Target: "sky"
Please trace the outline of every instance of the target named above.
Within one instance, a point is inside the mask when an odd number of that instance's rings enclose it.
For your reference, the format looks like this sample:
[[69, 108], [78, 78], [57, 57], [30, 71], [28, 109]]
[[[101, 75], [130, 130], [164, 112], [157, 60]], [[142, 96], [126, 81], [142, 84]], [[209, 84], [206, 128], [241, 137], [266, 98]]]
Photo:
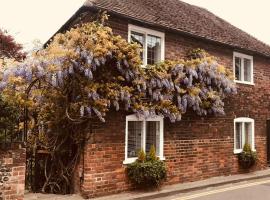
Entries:
[[[26, 49], [30, 49], [33, 45], [33, 40], [39, 40], [44, 43], [76, 12], [85, 0], [0, 0], [0, 28], [3, 28], [9, 31], [19, 43], [23, 44]], [[270, 14], [269, 10], [270, 4], [270, 0], [191, 0], [183, 0], [186, 2], [191, 4], [200, 6], [205, 8], [234, 25], [254, 36], [260, 40], [270, 45], [270, 28], [269, 24]]]
[[9, 31], [15, 38], [18, 42], [24, 45], [27, 49], [31, 47], [34, 40], [39, 40], [44, 43], [70, 18], [83, 4], [85, 0], [0, 0], [0, 27]]

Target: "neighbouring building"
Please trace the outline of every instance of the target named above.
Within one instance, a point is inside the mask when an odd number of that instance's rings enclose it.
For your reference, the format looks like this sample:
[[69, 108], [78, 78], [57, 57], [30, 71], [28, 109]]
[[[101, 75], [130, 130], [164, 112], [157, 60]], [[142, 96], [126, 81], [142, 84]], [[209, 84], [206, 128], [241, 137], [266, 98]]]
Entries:
[[184, 57], [187, 51], [197, 48], [202, 48], [218, 58], [220, 62], [231, 69], [234, 73], [238, 90], [238, 94], [226, 100], [225, 105], [226, 115], [221, 117], [208, 116], [201, 117], [191, 113], [186, 114], [180, 122], [172, 123], [168, 120], [161, 118], [149, 119], [145, 121], [140, 121], [132, 115], [127, 115], [123, 113], [111, 113], [107, 116], [106, 123], [96, 122], [93, 128], [94, 137], [92, 142], [86, 145], [84, 152], [74, 179], [76, 191], [88, 197], [99, 196], [125, 191], [131, 188], [125, 172], [125, 165], [136, 160], [136, 152], [140, 147], [148, 151], [151, 143], [156, 146], [158, 156], [165, 161], [168, 169], [168, 178], [166, 184], [173, 184], [199, 180], [216, 176], [236, 174], [242, 172], [238, 165], [237, 154], [241, 152], [244, 143], [249, 143], [253, 150], [257, 150], [259, 161], [255, 170], [267, 168], [269, 153], [266, 148], [269, 143], [267, 136], [267, 121], [270, 116], [270, 47], [210, 12], [202, 8], [176, 0], [88, 0], [70, 19], [58, 32], [63, 32], [78, 23], [91, 21], [100, 10], [106, 10], [110, 16], [108, 23], [115, 33], [132, 42], [137, 42], [141, 44], [144, 50], [143, 59], [143, 64], [151, 64], [166, 59], [178, 59]]

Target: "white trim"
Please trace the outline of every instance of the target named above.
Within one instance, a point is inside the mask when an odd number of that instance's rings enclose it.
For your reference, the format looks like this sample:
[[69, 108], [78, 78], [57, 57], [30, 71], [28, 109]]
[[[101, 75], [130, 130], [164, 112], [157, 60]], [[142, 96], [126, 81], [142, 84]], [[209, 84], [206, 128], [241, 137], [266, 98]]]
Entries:
[[[124, 165], [133, 163], [134, 162], [137, 160], [137, 156], [136, 158], [128, 158], [123, 161], [123, 163]], [[164, 157], [157, 156], [157, 157], [160, 158], [158, 159], [163, 161], [167, 159]]]
[[249, 85], [253, 85], [254, 87], [255, 84], [250, 82], [244, 81], [234, 80], [235, 83], [244, 84]]
[[130, 164], [136, 161], [137, 157], [135, 158], [126, 158], [123, 162], [123, 164]]
[[[240, 80], [238, 80], [234, 79], [235, 82], [238, 83], [242, 84], [255, 85], [254, 82], [254, 71], [253, 56], [248, 55], [241, 53], [237, 52], [233, 52], [233, 73], [235, 77], [235, 57], [237, 57], [241, 59], [241, 76]], [[251, 79], [250, 83], [249, 81], [244, 81], [244, 67], [243, 60], [245, 59], [249, 59], [251, 62], [251, 69], [250, 76], [251, 74]]]
[[241, 153], [243, 149], [238, 149], [236, 149], [236, 123], [242, 123], [242, 131], [241, 140], [242, 148], [244, 148], [243, 147], [245, 143], [245, 136], [244, 123], [251, 123], [251, 140], [252, 142], [251, 147], [252, 151], [256, 151], [255, 148], [255, 123], [254, 119], [250, 118], [242, 117], [238, 118], [235, 118], [234, 121], [234, 154], [236, 154]]
[[133, 114], [131, 115], [126, 116], [125, 138], [125, 159], [123, 162], [123, 164], [128, 164], [132, 163], [136, 161], [137, 157], [132, 158], [128, 158], [128, 121], [142, 121], [143, 123], [143, 130], [142, 135], [143, 133], [142, 140], [142, 148], [145, 152], [146, 148], [146, 122], [149, 121], [159, 121], [160, 123], [160, 134], [159, 149], [159, 153], [160, 155], [158, 156], [160, 160], [165, 160], [164, 153], [164, 149], [163, 151], [164, 145], [164, 117], [162, 116], [156, 116], [149, 118], [144, 119], [144, 118], [137, 117], [137, 115]]
[[133, 31], [139, 33], [144, 34], [145, 38], [144, 45], [145, 48], [143, 53], [144, 53], [143, 67], [145, 67], [147, 64], [147, 36], [150, 35], [156, 36], [161, 38], [161, 56], [160, 60], [163, 61], [164, 61], [165, 57], [165, 33], [161, 32], [146, 28], [137, 26], [136, 25], [128, 24], [128, 42], [130, 42], [131, 31]]

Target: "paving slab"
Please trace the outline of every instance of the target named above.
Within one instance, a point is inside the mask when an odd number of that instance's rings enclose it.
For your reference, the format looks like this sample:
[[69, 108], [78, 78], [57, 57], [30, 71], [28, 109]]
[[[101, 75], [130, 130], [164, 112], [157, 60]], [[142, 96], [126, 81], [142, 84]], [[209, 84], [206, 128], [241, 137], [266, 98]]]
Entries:
[[83, 199], [80, 195], [76, 194], [70, 195], [61, 195], [49, 194], [33, 193], [26, 193], [24, 199], [25, 200], [83, 200]]

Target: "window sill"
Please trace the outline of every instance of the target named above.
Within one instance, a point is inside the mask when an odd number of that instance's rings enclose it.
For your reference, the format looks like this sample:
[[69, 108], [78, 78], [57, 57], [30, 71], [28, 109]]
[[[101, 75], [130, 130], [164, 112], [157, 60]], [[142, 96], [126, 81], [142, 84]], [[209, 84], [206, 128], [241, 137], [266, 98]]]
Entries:
[[136, 161], [138, 159], [136, 158], [129, 158], [123, 161], [124, 166], [125, 165], [130, 164]]
[[[123, 161], [124, 166], [125, 165], [130, 164], [136, 161], [138, 159], [136, 158], [129, 158]], [[158, 158], [162, 161], [166, 160], [165, 157], [160, 157]]]
[[[244, 150], [240, 149], [235, 149], [234, 152], [234, 154], [239, 154]], [[256, 152], [256, 149], [252, 149], [253, 152]]]
[[256, 85], [252, 82], [250, 82], [244, 81], [234, 80], [235, 83], [243, 84], [247, 85], [251, 85], [253, 86]]

